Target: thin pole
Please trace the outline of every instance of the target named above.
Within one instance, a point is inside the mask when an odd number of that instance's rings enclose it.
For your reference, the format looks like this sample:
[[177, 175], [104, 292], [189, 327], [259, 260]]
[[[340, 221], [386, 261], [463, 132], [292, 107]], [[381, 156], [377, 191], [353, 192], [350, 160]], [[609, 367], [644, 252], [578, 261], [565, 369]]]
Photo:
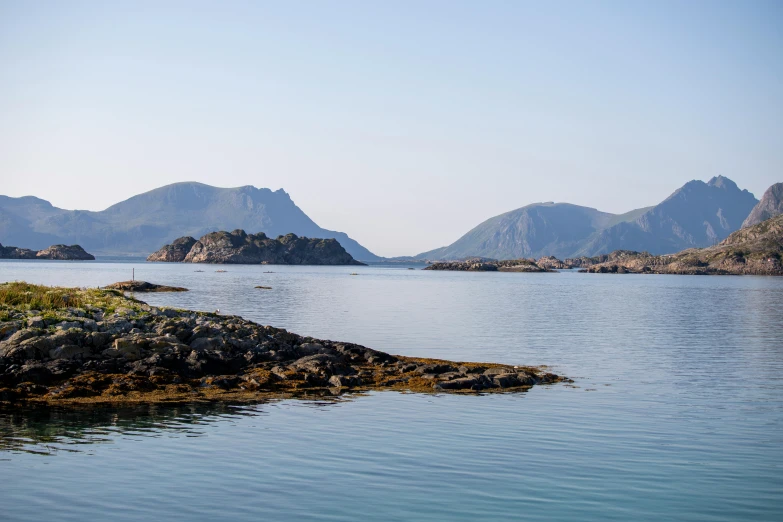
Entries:
[[135, 281], [135, 268], [136, 267], [132, 268], [132, 281]]

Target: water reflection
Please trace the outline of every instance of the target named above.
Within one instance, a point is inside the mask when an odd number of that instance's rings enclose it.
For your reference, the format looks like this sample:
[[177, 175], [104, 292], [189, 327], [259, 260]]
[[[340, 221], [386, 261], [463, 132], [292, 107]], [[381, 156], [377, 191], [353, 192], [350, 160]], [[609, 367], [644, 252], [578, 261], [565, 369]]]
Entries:
[[[204, 435], [204, 426], [219, 422], [225, 423], [243, 417], [264, 415], [266, 406], [275, 401], [266, 401], [258, 404], [246, 405], [216, 403], [148, 404], [90, 407], [71, 407], [41, 406], [20, 408], [0, 409], [0, 452], [21, 452], [53, 456], [59, 452], [81, 451], [80, 446], [101, 443], [111, 443], [117, 436], [126, 438], [175, 436], [198, 437]], [[313, 408], [326, 408], [345, 401], [352, 400], [352, 395], [301, 401], [302, 406]]]

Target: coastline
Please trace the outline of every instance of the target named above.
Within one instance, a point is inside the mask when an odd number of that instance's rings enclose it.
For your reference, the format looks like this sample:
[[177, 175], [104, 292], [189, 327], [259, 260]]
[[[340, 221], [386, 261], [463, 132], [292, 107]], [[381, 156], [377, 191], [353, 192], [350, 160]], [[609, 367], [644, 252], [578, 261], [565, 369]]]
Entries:
[[97, 404], [207, 402], [255, 402], [276, 398], [303, 398], [380, 390], [425, 393], [488, 393], [525, 391], [535, 385], [570, 381], [541, 367], [490, 363], [460, 362], [392, 355], [359, 345], [301, 336], [282, 329], [262, 325], [236, 317], [204, 312], [154, 307], [114, 290], [56, 288], [18, 283], [0, 284], [0, 404], [8, 406], [31, 404]]

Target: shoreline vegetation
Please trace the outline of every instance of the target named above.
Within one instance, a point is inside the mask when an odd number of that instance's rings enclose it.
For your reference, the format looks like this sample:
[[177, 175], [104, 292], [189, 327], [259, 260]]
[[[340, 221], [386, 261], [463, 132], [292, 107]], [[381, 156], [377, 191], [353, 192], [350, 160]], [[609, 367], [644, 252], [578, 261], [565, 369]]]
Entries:
[[257, 402], [273, 398], [304, 398], [379, 390], [433, 393], [522, 392], [535, 385], [571, 381], [539, 367], [452, 361], [391, 355], [355, 344], [315, 339], [231, 316], [151, 306], [113, 289], [56, 288], [17, 282], [0, 284], [0, 403], [7, 406], [31, 404], [84, 404], [224, 402]]

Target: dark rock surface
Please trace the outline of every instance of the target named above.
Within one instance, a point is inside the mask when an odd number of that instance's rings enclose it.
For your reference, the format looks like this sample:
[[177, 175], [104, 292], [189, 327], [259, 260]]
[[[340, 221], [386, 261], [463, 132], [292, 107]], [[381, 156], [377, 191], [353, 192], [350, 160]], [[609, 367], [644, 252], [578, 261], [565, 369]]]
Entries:
[[0, 259], [31, 259], [54, 260], [95, 260], [94, 256], [88, 253], [79, 245], [53, 245], [43, 250], [38, 251], [10, 246], [5, 248], [0, 243]]
[[[0, 401], [7, 403], [34, 402], [56, 403], [83, 402], [252, 401], [271, 396], [302, 396], [338, 389], [388, 389], [424, 392], [451, 391], [521, 391], [533, 385], [566, 380], [538, 368], [482, 363], [463, 363], [396, 356], [351, 343], [314, 339], [231, 316], [153, 307], [108, 290], [60, 289], [81, 307], [41, 311], [3, 305], [0, 323]], [[47, 287], [36, 287], [44, 295]]]
[[127, 292], [139, 292], [143, 293], [148, 292], [181, 292], [188, 291], [187, 288], [162, 285], [155, 284], [143, 281], [127, 281], [119, 282], [108, 285], [103, 288], [110, 289], [114, 289]]
[[264, 233], [248, 234], [241, 229], [231, 232], [220, 231], [207, 234], [197, 241], [189, 237], [179, 239], [172, 244], [165, 246], [148, 257], [148, 261], [232, 264], [282, 264], [305, 265], [364, 265], [352, 258], [336, 240], [299, 237], [294, 234], [289, 234], [273, 239], [267, 237]]

